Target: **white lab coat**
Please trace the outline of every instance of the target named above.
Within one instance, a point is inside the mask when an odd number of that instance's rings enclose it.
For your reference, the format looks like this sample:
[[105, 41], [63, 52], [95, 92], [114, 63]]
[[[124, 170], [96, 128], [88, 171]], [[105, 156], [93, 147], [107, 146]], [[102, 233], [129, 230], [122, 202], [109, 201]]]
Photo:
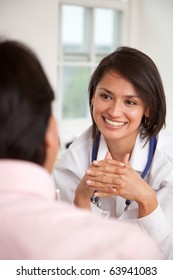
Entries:
[[[125, 199], [117, 196], [101, 199], [101, 209], [92, 204], [91, 207], [92, 211], [100, 215], [115, 217], [121, 220], [127, 220], [130, 222], [136, 223], [151, 236], [155, 239], [167, 259], [173, 259], [173, 136], [168, 133], [165, 129], [162, 129], [157, 137], [157, 145], [150, 169], [145, 177], [145, 180], [156, 192], [159, 204], [157, 208], [148, 216], [138, 219], [137, 203], [133, 201], [128, 210], [124, 212], [125, 203]], [[90, 126], [81, 136], [77, 138], [57, 163], [55, 167], [54, 174], [55, 183], [60, 192], [60, 199], [73, 203], [76, 188], [91, 163], [93, 142], [92, 135], [92, 129]], [[146, 164], [148, 156], [149, 142], [144, 146], [145, 140], [141, 140], [139, 134], [138, 136], [130, 159], [130, 163], [133, 168], [141, 174]], [[97, 159], [98, 160], [104, 159], [106, 153], [108, 149], [105, 141], [102, 135], [101, 136]]]

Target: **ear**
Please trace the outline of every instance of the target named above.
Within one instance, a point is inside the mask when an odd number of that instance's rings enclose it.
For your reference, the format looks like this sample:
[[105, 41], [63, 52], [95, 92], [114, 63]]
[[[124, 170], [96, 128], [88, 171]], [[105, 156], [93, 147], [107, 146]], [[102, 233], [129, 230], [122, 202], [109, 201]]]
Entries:
[[59, 139], [57, 131], [57, 127], [55, 119], [53, 115], [51, 115], [49, 119], [48, 125], [45, 136], [46, 154], [46, 159], [44, 165], [45, 168], [50, 172], [51, 172], [55, 163], [59, 149]]
[[48, 126], [46, 130], [45, 139], [46, 148], [47, 147], [51, 147], [51, 144], [52, 146], [54, 140], [53, 138], [56, 127], [55, 120], [53, 116], [54, 115], [51, 115], [48, 122]]
[[149, 116], [149, 109], [148, 107], [145, 111], [144, 115], [147, 119]]

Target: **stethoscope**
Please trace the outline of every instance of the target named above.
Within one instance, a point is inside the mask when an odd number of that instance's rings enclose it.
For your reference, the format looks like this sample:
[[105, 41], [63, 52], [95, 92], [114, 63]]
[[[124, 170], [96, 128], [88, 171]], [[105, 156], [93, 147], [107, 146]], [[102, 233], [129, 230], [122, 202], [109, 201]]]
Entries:
[[[142, 178], [144, 179], [151, 165], [151, 164], [154, 154], [157, 142], [156, 137], [152, 135], [149, 141], [149, 150], [147, 162], [143, 171], [141, 175]], [[100, 138], [101, 133], [99, 132], [98, 132], [95, 139], [92, 150], [92, 162], [97, 159], [98, 150], [99, 146]], [[97, 207], [101, 207], [101, 202], [99, 198], [94, 195], [95, 192], [94, 192], [91, 198], [91, 202], [95, 204]], [[127, 199], [125, 202], [125, 206], [124, 211], [126, 211], [131, 203], [132, 201]]]

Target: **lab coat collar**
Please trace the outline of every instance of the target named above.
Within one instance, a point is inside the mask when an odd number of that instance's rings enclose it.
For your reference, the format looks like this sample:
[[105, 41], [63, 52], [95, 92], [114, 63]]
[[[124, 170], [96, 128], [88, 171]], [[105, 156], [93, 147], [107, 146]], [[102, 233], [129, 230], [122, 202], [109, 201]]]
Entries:
[[143, 171], [145, 167], [148, 159], [149, 146], [149, 142], [148, 141], [145, 145], [146, 139], [141, 139], [140, 134], [138, 134], [133, 150], [131, 156], [130, 161], [130, 165], [131, 163], [132, 168], [140, 172], [144, 172]]

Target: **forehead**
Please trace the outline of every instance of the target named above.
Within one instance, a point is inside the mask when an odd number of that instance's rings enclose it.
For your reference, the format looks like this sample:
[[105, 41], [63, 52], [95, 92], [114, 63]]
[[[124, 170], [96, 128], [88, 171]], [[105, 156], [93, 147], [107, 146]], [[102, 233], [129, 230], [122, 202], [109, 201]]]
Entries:
[[97, 90], [104, 88], [112, 92], [112, 93], [116, 92], [121, 91], [124, 93], [131, 93], [134, 95], [139, 96], [133, 84], [126, 78], [117, 72], [113, 71], [108, 71], [110, 72], [105, 73], [98, 83], [96, 87], [96, 91]]
[[126, 78], [119, 73], [115, 71], [111, 70], [110, 70], [106, 72], [105, 72], [98, 82], [98, 84], [105, 82], [106, 82], [109, 81], [107, 82], [113, 81], [111, 82], [116, 82], [120, 80], [125, 80], [129, 82], [130, 83]]

